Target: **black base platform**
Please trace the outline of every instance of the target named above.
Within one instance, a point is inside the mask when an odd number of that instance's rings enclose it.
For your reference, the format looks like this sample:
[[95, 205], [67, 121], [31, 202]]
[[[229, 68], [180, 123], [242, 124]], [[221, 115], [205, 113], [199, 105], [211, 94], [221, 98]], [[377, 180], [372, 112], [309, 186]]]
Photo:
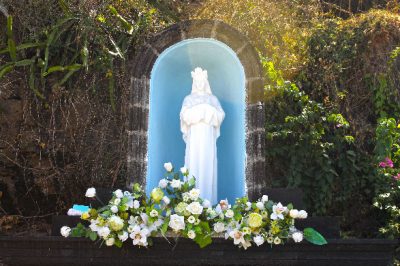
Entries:
[[232, 241], [216, 238], [210, 246], [201, 249], [193, 242], [187, 239], [180, 238], [176, 239], [170, 238], [171, 245], [162, 238], [154, 238], [154, 246], [147, 248], [138, 248], [129, 244], [120, 249], [113, 247], [100, 246], [100, 244], [86, 239], [78, 238], [48, 237], [10, 237], [2, 236], [0, 240], [0, 265], [55, 265], [59, 266], [84, 265], [278, 265], [287, 266], [298, 265], [311, 266], [315, 265], [322, 266], [328, 265], [353, 266], [359, 265], [366, 266], [383, 266], [392, 265], [394, 250], [399, 241], [392, 240], [366, 239], [347, 240], [328, 239], [329, 244], [324, 246], [317, 246], [306, 243], [297, 244], [293, 243], [272, 247], [265, 245], [258, 247], [252, 247], [247, 250], [241, 250], [234, 246]]

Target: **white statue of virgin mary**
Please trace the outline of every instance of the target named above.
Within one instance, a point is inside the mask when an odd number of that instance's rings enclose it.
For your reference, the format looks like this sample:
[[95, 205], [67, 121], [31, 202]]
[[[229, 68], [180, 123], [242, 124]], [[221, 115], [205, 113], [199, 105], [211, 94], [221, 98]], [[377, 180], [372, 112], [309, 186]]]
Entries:
[[180, 114], [180, 122], [183, 139], [186, 143], [185, 158], [185, 166], [196, 179], [196, 188], [200, 189], [200, 195], [203, 199], [207, 199], [213, 204], [217, 204], [217, 152], [216, 141], [220, 134], [220, 127], [223, 120], [224, 120], [225, 114], [216, 96], [212, 94], [208, 79], [207, 71], [197, 67], [191, 74], [193, 81], [191, 94], [185, 97], [182, 106]]

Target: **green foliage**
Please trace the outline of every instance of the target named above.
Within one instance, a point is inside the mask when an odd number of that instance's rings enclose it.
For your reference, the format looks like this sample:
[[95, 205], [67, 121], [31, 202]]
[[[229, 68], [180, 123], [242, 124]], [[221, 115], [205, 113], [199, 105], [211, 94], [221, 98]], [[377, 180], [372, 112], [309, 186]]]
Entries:
[[324, 105], [313, 100], [293, 83], [289, 82], [282, 83], [279, 74], [273, 72], [272, 67], [264, 62], [268, 69], [269, 80], [276, 83], [266, 87], [266, 157], [269, 169], [267, 171], [275, 186], [299, 187], [303, 189], [308, 209], [315, 214], [322, 215], [344, 215], [343, 222], [345, 227], [361, 221], [369, 212], [371, 208], [369, 202], [380, 188], [379, 181], [376, 177], [374, 167], [371, 163], [368, 154], [361, 153], [354, 144], [354, 138], [349, 131], [350, 125], [343, 115]]
[[[147, 12], [128, 4], [122, 4], [109, 0], [90, 10], [86, 10], [83, 4], [77, 7], [66, 1], [58, 1], [63, 14], [56, 22], [50, 25], [29, 39], [23, 39], [21, 44], [16, 45], [13, 36], [13, 18], [10, 14], [7, 19], [7, 32], [8, 46], [0, 50], [1, 54], [8, 53], [10, 61], [0, 68], [0, 78], [12, 71], [17, 67], [23, 67], [29, 77], [29, 86], [38, 98], [46, 101], [52, 91], [62, 87], [73, 88], [76, 81], [81, 77], [87, 78], [88, 73], [92, 76], [93, 84], [87, 88], [94, 90], [105, 87], [109, 90], [109, 99], [112, 109], [116, 110], [115, 89], [115, 78], [119, 65], [123, 65], [127, 54], [140, 37], [152, 24], [151, 20], [159, 19], [150, 17], [157, 12], [153, 9], [149, 8]], [[113, 2], [120, 8], [129, 12], [126, 17], [120, 14], [117, 8], [113, 6]], [[23, 57], [21, 61], [16, 60]]]
[[378, 169], [378, 173], [382, 182], [382, 188], [379, 194], [374, 198], [374, 205], [379, 211], [379, 215], [382, 226], [379, 231], [384, 236], [392, 238], [400, 238], [400, 172], [400, 123], [398, 124], [394, 118], [382, 118], [379, 121], [376, 131], [376, 143], [375, 156]]

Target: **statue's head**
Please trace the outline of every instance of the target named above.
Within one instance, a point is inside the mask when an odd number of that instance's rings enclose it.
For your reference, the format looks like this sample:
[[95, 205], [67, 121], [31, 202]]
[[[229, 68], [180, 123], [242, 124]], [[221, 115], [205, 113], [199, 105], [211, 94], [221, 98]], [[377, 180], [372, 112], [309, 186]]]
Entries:
[[201, 69], [203, 68], [197, 67], [193, 70], [195, 71], [191, 71], [191, 75], [193, 79], [192, 89], [192, 93], [203, 93], [212, 94], [208, 80], [208, 77], [207, 70], [205, 70]]

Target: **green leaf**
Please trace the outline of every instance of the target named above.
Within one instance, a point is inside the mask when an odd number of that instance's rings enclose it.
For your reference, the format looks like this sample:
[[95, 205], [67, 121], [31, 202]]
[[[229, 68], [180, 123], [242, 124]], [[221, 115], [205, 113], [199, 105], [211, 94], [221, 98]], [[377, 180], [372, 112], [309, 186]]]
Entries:
[[116, 238], [114, 244], [116, 246], [119, 248], [121, 248], [123, 243], [120, 239]]
[[26, 66], [30, 65], [34, 63], [34, 60], [32, 59], [26, 59], [22, 60], [15, 62], [15, 66], [19, 66], [18, 67], [22, 66]]
[[7, 34], [8, 38], [12, 38], [13, 32], [13, 19], [11, 15], [10, 14], [7, 18]]
[[0, 70], [0, 79], [6, 74], [13, 70], [14, 66], [13, 64], [6, 64], [6, 65], [1, 67]]
[[89, 234], [89, 238], [93, 241], [95, 241], [97, 238], [97, 233], [93, 231], [92, 230]]
[[16, 55], [16, 48], [14, 40], [10, 38], [9, 40], [8, 38], [8, 49], [10, 56], [13, 61], [16, 61], [17, 56]]
[[305, 228], [303, 232], [304, 232], [304, 238], [311, 243], [317, 245], [323, 245], [327, 244], [327, 242], [326, 240], [319, 232], [312, 228]]
[[199, 248], [203, 248], [212, 243], [211, 235], [211, 231], [208, 222], [200, 222], [199, 225], [201, 227], [202, 231], [202, 233], [196, 235], [195, 239], [193, 240], [201, 247]]
[[128, 34], [132, 34], [134, 29], [133, 25], [130, 23], [118, 13], [118, 11], [111, 5], [109, 5], [109, 9], [114, 16], [120, 21], [123, 27], [124, 27]]

